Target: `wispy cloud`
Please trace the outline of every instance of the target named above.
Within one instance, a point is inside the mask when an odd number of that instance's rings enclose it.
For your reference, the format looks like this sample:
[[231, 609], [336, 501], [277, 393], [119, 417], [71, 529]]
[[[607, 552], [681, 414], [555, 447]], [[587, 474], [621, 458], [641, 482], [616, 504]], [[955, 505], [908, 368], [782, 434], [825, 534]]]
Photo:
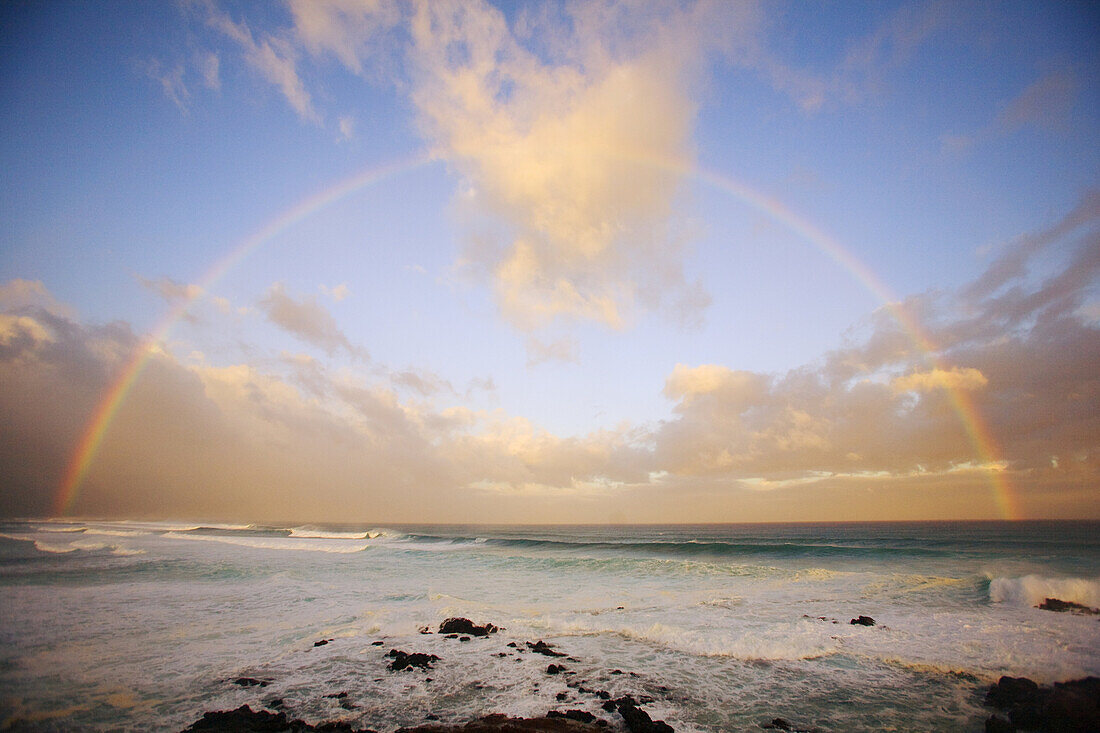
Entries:
[[278, 87], [287, 101], [300, 117], [308, 121], [320, 124], [321, 118], [313, 105], [312, 98], [298, 72], [297, 64], [298, 52], [292, 41], [269, 34], [264, 34], [257, 38], [245, 22], [235, 22], [228, 13], [221, 11], [212, 2], [204, 3], [207, 24], [238, 44], [247, 63], [268, 81]]
[[321, 348], [331, 355], [339, 349], [354, 356], [366, 358], [363, 350], [351, 344], [330, 313], [312, 295], [298, 300], [288, 293], [284, 284], [279, 282], [272, 285], [259, 303], [260, 308], [271, 322], [288, 332], [305, 341]]

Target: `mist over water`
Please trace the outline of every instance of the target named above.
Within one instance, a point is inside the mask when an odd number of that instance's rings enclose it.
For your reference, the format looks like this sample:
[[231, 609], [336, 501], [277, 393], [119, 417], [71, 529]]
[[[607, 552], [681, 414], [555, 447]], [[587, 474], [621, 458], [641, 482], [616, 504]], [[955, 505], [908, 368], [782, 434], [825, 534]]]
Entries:
[[[313, 722], [338, 719], [383, 731], [424, 721], [428, 713], [456, 723], [490, 711], [539, 716], [552, 709], [586, 709], [615, 721], [593, 697], [566, 686], [571, 679], [614, 695], [651, 695], [650, 714], [681, 731], [759, 730], [759, 724], [777, 716], [825, 731], [977, 730], [990, 711], [981, 705], [985, 687], [1004, 673], [1049, 682], [1100, 674], [1100, 624], [1095, 616], [1052, 613], [1034, 607], [1047, 597], [1100, 606], [1100, 523], [1080, 522], [520, 527], [448, 526], [271, 526], [153, 522], [0, 522], [0, 725], [32, 730], [181, 729], [205, 712], [282, 700], [289, 715]], [[466, 642], [418, 632], [455, 615], [504, 627], [498, 634]], [[429, 672], [389, 672], [385, 653], [391, 649], [432, 653], [441, 658]], [[506, 646], [543, 639], [574, 659], [564, 662], [573, 675], [546, 675], [547, 658]], [[231, 681], [242, 676], [270, 681], [266, 687], [240, 687]], [[876, 619], [872, 628], [847, 623], [860, 614]]]

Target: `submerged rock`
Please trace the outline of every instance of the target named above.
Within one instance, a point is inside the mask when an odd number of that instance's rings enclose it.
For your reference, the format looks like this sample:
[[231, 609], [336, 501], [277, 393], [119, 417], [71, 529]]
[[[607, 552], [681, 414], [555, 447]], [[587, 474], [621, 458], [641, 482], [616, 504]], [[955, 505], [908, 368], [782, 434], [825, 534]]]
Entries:
[[441, 658], [433, 654], [419, 653], [407, 653], [400, 650], [393, 649], [385, 655], [393, 660], [390, 665], [390, 671], [398, 671], [413, 667], [418, 667], [422, 669], [431, 669], [431, 662], [437, 661]]
[[232, 680], [232, 683], [244, 687], [249, 687], [254, 686], [265, 687], [272, 681], [269, 679], [260, 679], [248, 677], [239, 677]]
[[500, 629], [489, 622], [481, 626], [474, 624], [470, 619], [459, 617], [447, 618], [443, 623], [441, 623], [438, 633], [443, 634], [469, 634], [473, 636], [483, 637], [496, 632]]
[[1055, 598], [1047, 598], [1036, 608], [1057, 612], [1069, 612], [1084, 615], [1100, 615], [1100, 609], [1094, 608], [1078, 603], [1069, 601], [1065, 601]]
[[875, 620], [872, 617], [860, 615], [858, 618], [852, 619], [848, 622], [852, 625], [875, 626], [876, 624]]
[[551, 645], [546, 644], [542, 639], [535, 643], [526, 642], [526, 645], [531, 651], [548, 656], [557, 657], [562, 657], [567, 656], [563, 653], [554, 651]]

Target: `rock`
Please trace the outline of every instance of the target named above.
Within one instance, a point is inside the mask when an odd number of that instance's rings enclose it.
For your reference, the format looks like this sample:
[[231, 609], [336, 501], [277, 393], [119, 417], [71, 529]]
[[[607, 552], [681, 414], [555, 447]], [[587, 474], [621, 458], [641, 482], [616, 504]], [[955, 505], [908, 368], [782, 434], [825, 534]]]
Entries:
[[342, 699], [347, 697], [348, 693], [346, 691], [342, 691], [338, 693], [332, 693], [324, 695], [325, 698], [336, 699]]
[[253, 711], [249, 706], [245, 705], [233, 711], [206, 712], [201, 719], [185, 729], [184, 733], [195, 731], [217, 731], [223, 733], [307, 733], [315, 731], [329, 733], [376, 733], [367, 729], [361, 730], [351, 728], [349, 724], [342, 722], [327, 722], [314, 726], [299, 720], [288, 720], [284, 712], [274, 713], [266, 711]]
[[548, 711], [546, 718], [566, 718], [585, 723], [591, 723], [597, 720], [596, 716], [589, 712], [577, 709], [563, 711]]
[[419, 633], [424, 635], [428, 635], [433, 633], [430, 629], [429, 627], [425, 626], [423, 627], [419, 627], [418, 632], [419, 630]]
[[372, 642], [372, 646], [383, 646], [385, 642], [380, 640]]
[[1079, 603], [1061, 600], [1054, 598], [1047, 598], [1036, 608], [1057, 612], [1070, 612], [1083, 615], [1096, 615], [1100, 614], [1100, 609], [1090, 607]]
[[[1007, 712], [1011, 725], [1017, 728], [1055, 733], [1083, 732], [1100, 730], [1100, 678], [1090, 677], [1072, 681], [1057, 683], [1052, 687], [1041, 687], [1028, 678], [1014, 678], [1005, 676], [992, 686], [985, 699], [986, 704]], [[987, 722], [987, 726], [1000, 724]]]
[[1017, 729], [1012, 723], [997, 715], [992, 715], [985, 721], [985, 733], [1014, 733]]
[[439, 627], [439, 634], [467, 634], [474, 636], [483, 637], [498, 631], [498, 627], [490, 623], [479, 626], [475, 624], [469, 619], [458, 617], [446, 619]]
[[314, 648], [326, 645], [333, 641], [332, 639], [323, 639], [318, 641], [314, 642], [313, 646]]
[[780, 718], [775, 718], [770, 723], [762, 724], [762, 728], [767, 729], [790, 731], [792, 730], [792, 725], [784, 719]]
[[611, 675], [621, 675], [623, 674], [622, 670], [618, 669], [615, 669], [610, 672]]
[[876, 623], [874, 619], [868, 616], [860, 615], [858, 618], [850, 620], [850, 625], [874, 626]]
[[546, 673], [551, 675], [555, 675], [566, 671], [566, 669], [563, 665], [551, 664], [546, 668]]
[[1038, 697], [1039, 686], [1031, 679], [1002, 676], [998, 682], [991, 687], [985, 698], [985, 704], [1002, 709], [1006, 709], [1022, 703], [1031, 703]]
[[403, 651], [393, 649], [385, 655], [395, 660], [389, 666], [391, 671], [398, 671], [413, 667], [418, 667], [422, 669], [431, 669], [431, 662], [437, 661], [441, 658], [433, 654], [417, 653], [407, 653]]
[[245, 687], [257, 686], [261, 687], [265, 687], [270, 683], [271, 679], [260, 679], [248, 677], [240, 677], [232, 680], [232, 683]]
[[459, 638], [460, 643], [461, 642], [467, 642], [471, 641], [471, 637], [469, 636], [463, 636]]
[[614, 701], [616, 710], [623, 718], [629, 733], [674, 733], [674, 729], [663, 721], [653, 721], [647, 713], [639, 708], [637, 703], [631, 696], [627, 695]]
[[535, 643], [526, 642], [527, 647], [534, 652], [548, 656], [557, 657], [562, 657], [567, 656], [563, 653], [554, 651], [552, 647], [541, 640]]
[[568, 698], [568, 694], [565, 692], [558, 692], [555, 697], [558, 702], [564, 701]]

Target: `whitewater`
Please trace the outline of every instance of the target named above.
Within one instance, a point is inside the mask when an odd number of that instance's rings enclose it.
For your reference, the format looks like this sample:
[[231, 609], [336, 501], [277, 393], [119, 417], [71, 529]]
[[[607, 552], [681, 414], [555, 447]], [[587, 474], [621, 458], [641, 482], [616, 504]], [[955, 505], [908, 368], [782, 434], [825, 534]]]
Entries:
[[[339, 720], [385, 732], [435, 719], [458, 723], [492, 712], [534, 717], [550, 710], [585, 709], [620, 725], [585, 688], [649, 699], [645, 710], [681, 731], [757, 731], [776, 716], [819, 731], [978, 731], [991, 711], [982, 704], [985, 689], [1002, 675], [1025, 676], [1043, 684], [1100, 674], [1100, 616], [1037, 609], [1049, 597], [1100, 608], [1100, 522], [1032, 522], [621, 526], [474, 526], [278, 525], [82, 520], [0, 521], [0, 729], [47, 731], [181, 730], [210, 710], [275, 708], [308, 722]], [[432, 632], [451, 616], [502, 627], [495, 635], [463, 639]], [[389, 671], [390, 649], [438, 655], [430, 670]], [[547, 675], [550, 658], [527, 652], [526, 641], [552, 644], [569, 673]], [[874, 618], [874, 627], [850, 624], [859, 615]]]

